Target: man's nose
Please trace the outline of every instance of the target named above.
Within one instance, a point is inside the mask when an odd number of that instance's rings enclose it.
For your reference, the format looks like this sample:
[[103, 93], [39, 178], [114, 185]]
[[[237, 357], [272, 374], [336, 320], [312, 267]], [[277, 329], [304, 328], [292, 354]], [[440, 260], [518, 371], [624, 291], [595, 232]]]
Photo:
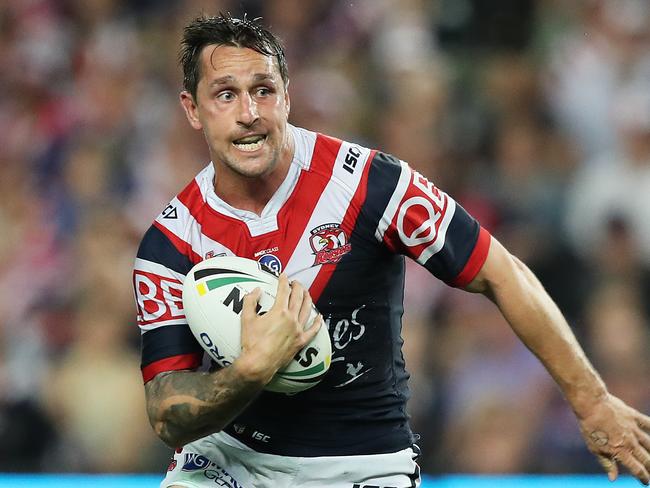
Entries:
[[257, 104], [253, 97], [249, 93], [244, 93], [240, 98], [239, 121], [242, 125], [251, 126], [258, 120], [259, 116], [258, 111]]

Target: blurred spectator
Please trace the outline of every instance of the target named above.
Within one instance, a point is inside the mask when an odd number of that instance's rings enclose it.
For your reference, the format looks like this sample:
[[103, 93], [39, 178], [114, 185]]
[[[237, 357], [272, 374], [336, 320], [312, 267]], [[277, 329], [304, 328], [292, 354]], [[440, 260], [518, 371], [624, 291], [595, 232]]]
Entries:
[[547, 82], [547, 94], [549, 105], [562, 125], [574, 138], [588, 161], [599, 153], [611, 151], [618, 144], [617, 135], [612, 129], [610, 118], [612, 103], [619, 90], [631, 81], [648, 76], [650, 65], [650, 5], [644, 0], [589, 0], [580, 3], [577, 23], [558, 38], [551, 40], [549, 50], [552, 54]]
[[155, 450], [155, 439], [147, 421], [143, 397], [134, 393], [140, 388], [141, 380], [138, 374], [138, 356], [136, 350], [124, 349], [126, 330], [117, 317], [105, 312], [114, 306], [111, 293], [87, 297], [74, 319], [75, 341], [69, 351], [58, 361], [54, 363], [45, 390], [46, 404], [51, 415], [58, 423], [61, 433], [61, 443], [52, 456], [52, 461], [59, 461], [48, 468], [53, 470], [103, 472], [126, 472], [141, 471], [148, 468], [147, 461]]
[[[521, 472], [527, 468], [529, 461], [526, 447], [543, 417], [543, 409], [551, 390], [552, 382], [539, 362], [518, 340], [494, 305], [480, 296], [470, 295], [454, 290], [441, 305], [445, 307], [438, 316], [439, 327], [434, 349], [438, 372], [444, 375], [437, 396], [444, 424], [439, 435], [427, 441], [436, 443], [435, 458], [426, 458], [432, 463], [437, 457], [438, 469], [449, 469], [460, 472]], [[508, 428], [503, 427], [509, 419], [513, 422]], [[425, 457], [433, 454], [425, 447]]]
[[645, 358], [650, 342], [650, 327], [647, 319], [644, 315], [641, 295], [638, 288], [634, 282], [615, 280], [605, 280], [595, 291], [585, 313], [589, 331], [589, 343], [595, 365], [601, 370], [610, 390], [630, 404], [642, 409], [650, 409], [650, 390], [639, 387], [650, 372], [650, 366]]
[[645, 266], [650, 265], [650, 100], [650, 78], [647, 84], [628, 87], [617, 94], [614, 110], [614, 127], [621, 140], [620, 150], [609, 151], [598, 155], [596, 159], [583, 167], [577, 174], [569, 192], [569, 200], [567, 212], [567, 231], [577, 253], [594, 258], [606, 246], [609, 237], [616, 238], [612, 233], [622, 226], [631, 240], [632, 247], [626, 255], [637, 254]]

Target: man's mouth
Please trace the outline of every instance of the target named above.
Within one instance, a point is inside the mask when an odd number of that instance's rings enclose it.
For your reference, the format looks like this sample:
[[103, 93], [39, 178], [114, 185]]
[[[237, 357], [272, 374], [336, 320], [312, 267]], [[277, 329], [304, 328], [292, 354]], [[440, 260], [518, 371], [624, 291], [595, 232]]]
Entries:
[[267, 137], [266, 135], [251, 135], [233, 141], [233, 145], [238, 149], [245, 152], [252, 152], [260, 149], [265, 142]]

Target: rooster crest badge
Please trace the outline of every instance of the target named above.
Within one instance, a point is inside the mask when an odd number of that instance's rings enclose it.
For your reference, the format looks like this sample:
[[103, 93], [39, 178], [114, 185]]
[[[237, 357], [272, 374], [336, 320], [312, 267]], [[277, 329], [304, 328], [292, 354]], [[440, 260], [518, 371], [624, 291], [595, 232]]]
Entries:
[[310, 243], [312, 249], [315, 256], [315, 261], [313, 265], [332, 264], [338, 263], [346, 253], [350, 252], [351, 245], [345, 232], [338, 223], [327, 223], [319, 226], [311, 230]]

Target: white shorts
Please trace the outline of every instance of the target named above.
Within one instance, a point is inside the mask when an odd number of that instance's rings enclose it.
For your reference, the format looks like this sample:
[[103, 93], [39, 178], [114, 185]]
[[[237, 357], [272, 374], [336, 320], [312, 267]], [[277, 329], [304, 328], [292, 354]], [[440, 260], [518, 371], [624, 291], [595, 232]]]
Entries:
[[419, 468], [415, 460], [417, 455], [412, 448], [392, 453], [384, 454], [349, 456], [303, 457], [288, 457], [257, 452], [225, 433], [221, 432], [192, 442], [175, 452], [166, 476], [160, 486], [166, 488], [174, 485], [189, 488], [287, 488], [291, 487], [318, 488], [413, 488], [420, 486]]

